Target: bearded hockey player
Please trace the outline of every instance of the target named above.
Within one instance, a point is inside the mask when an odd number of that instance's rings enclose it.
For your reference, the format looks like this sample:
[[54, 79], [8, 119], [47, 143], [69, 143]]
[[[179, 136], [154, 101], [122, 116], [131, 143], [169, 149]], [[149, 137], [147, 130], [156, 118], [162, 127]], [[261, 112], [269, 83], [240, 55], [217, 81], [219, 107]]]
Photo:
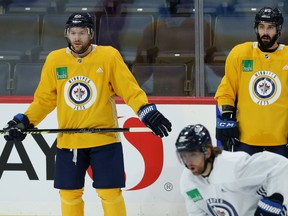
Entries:
[[181, 192], [185, 199], [188, 216], [262, 216], [274, 216], [279, 215], [283, 216], [287, 215], [286, 207], [288, 200], [288, 160], [284, 157], [280, 155], [266, 151], [255, 154], [251, 156], [244, 152], [232, 152], [226, 151], [212, 145], [211, 138], [208, 130], [200, 124], [186, 126], [180, 133], [176, 141], [176, 148], [177, 154], [180, 160], [186, 167], [183, 172], [181, 177], [180, 184]]

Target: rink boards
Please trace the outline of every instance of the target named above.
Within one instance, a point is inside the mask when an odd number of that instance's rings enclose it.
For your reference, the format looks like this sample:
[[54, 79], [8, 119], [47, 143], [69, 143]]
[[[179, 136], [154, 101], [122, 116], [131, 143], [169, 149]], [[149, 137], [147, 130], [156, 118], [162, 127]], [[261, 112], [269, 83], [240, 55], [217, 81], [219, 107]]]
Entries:
[[[161, 139], [149, 133], [121, 133], [124, 154], [126, 181], [126, 186], [123, 191], [127, 209], [127, 215], [136, 216], [185, 216], [185, 206], [179, 190], [179, 178], [184, 167], [178, 160], [175, 151], [175, 141], [182, 128], [189, 124], [202, 123], [209, 129], [214, 143], [216, 146], [215, 136], [216, 106], [213, 100], [176, 100], [153, 101], [161, 112], [172, 122], [173, 130], [169, 137]], [[28, 135], [22, 143], [6, 145], [6, 141], [0, 137], [0, 215], [60, 215], [60, 201], [58, 191], [53, 188], [54, 153], [56, 134], [41, 134], [39, 135]], [[92, 181], [87, 170], [84, 198], [85, 206], [85, 216], [103, 215], [100, 201], [95, 191], [92, 187]], [[131, 108], [119, 101], [117, 108], [120, 127], [139, 127], [143, 126]], [[3, 126], [16, 114], [25, 111], [28, 106], [28, 102], [14, 103], [2, 101], [0, 105], [1, 109], [1, 121]], [[53, 111], [39, 124], [37, 128], [57, 128], [56, 111]]]

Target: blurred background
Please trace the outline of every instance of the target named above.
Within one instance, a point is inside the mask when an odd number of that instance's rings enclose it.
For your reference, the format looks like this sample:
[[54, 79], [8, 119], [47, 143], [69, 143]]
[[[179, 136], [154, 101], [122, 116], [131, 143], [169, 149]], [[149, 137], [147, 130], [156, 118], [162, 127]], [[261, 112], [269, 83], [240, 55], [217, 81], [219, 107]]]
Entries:
[[234, 45], [247, 41], [256, 41], [256, 36], [253, 29], [255, 13], [264, 6], [278, 7], [282, 11], [284, 18], [284, 23], [280, 43], [288, 43], [287, 31], [288, 5], [288, 0], [260, 0], [256, 1], [246, 0], [80, 0], [0, 0], [0, 96], [32, 96], [39, 81], [42, 66], [48, 53], [55, 49], [66, 47], [67, 43], [64, 37], [65, 22], [70, 14], [74, 12], [89, 12], [94, 16], [95, 32], [93, 43], [100, 45], [109, 45], [119, 49], [126, 63], [142, 88], [146, 91], [148, 96], [166, 96], [213, 97], [219, 83], [224, 73], [224, 66], [227, 55]]

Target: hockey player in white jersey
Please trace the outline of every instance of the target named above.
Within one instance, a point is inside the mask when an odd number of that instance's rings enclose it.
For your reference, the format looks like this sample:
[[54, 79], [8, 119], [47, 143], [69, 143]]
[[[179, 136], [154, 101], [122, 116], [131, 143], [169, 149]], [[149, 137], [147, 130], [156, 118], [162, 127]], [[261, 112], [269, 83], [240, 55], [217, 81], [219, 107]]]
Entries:
[[186, 126], [180, 133], [176, 141], [176, 150], [180, 160], [186, 167], [183, 172], [181, 177], [180, 184], [181, 192], [185, 199], [188, 216], [274, 216], [278, 215], [287, 216], [288, 190], [288, 159], [282, 156], [274, 153], [264, 151], [251, 156], [244, 152], [228, 152], [212, 145], [211, 138], [208, 130], [200, 124]]

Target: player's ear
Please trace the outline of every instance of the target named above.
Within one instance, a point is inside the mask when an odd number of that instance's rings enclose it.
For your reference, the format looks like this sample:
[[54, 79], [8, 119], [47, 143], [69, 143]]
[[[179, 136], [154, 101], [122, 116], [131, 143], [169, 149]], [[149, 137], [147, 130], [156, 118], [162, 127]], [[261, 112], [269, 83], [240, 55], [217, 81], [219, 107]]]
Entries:
[[206, 148], [205, 158], [207, 159], [211, 157], [211, 148], [207, 147], [209, 148]]

